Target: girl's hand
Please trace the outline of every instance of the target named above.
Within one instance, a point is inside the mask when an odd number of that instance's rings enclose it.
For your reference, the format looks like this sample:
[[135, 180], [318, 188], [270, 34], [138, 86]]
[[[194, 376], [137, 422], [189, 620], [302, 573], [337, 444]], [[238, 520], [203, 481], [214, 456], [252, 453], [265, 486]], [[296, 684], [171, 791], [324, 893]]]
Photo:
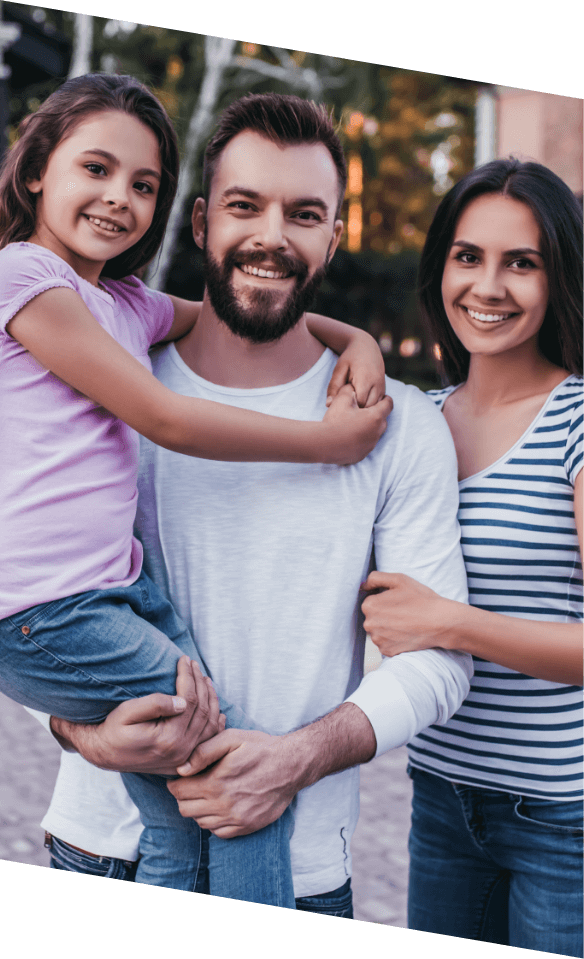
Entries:
[[376, 404], [385, 394], [385, 366], [382, 354], [373, 337], [363, 331], [357, 331], [360, 335], [355, 337], [343, 351], [334, 369], [327, 391], [327, 407], [333, 400], [343, 385], [349, 384], [353, 387], [359, 407], [370, 407]]
[[364, 627], [367, 633], [383, 655], [390, 657], [400, 653], [437, 647], [448, 648], [449, 626], [457, 616], [457, 606], [461, 605], [440, 596], [428, 587], [404, 574], [373, 571], [361, 588], [366, 592], [377, 591], [367, 597], [362, 604], [362, 610], [365, 616]]
[[[351, 385], [344, 385], [338, 391], [323, 420], [323, 425], [327, 426], [328, 434], [317, 461], [342, 465], [351, 465], [363, 459], [371, 452], [386, 429], [388, 416], [394, 406], [391, 398], [385, 396], [374, 405], [366, 409], [359, 409], [355, 392]], [[328, 455], [324, 452], [325, 448], [329, 451]]]

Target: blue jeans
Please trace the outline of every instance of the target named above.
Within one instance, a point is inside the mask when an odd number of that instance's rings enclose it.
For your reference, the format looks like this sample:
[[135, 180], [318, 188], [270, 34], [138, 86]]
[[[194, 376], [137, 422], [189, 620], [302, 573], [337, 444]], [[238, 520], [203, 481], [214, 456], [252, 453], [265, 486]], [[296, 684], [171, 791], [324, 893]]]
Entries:
[[[30, 608], [0, 622], [0, 691], [21, 704], [79, 723], [99, 723], [119, 702], [157, 692], [175, 694], [177, 661], [184, 652], [207, 672], [190, 634], [159, 589], [144, 573], [130, 587], [91, 591]], [[201, 831], [193, 819], [183, 819], [164, 777], [123, 773], [124, 782], [144, 824], [136, 881], [190, 891], [196, 887], [201, 855]], [[249, 836], [226, 840], [211, 837], [210, 884], [213, 895], [295, 908], [290, 863], [289, 841], [293, 815], [288, 809], [278, 821]], [[254, 728], [239, 709], [219, 700], [231, 728]]]
[[[50, 843], [45, 843], [51, 850], [50, 867], [75, 872], [128, 881], [133, 881], [138, 863], [107, 857], [99, 857], [77, 850], [55, 837], [50, 837]], [[349, 878], [344, 885], [333, 891], [317, 896], [304, 897], [295, 899], [297, 910], [353, 919], [351, 883]], [[194, 892], [209, 894], [209, 888], [207, 867], [209, 858], [208, 845], [209, 833], [203, 830], [203, 837], [201, 867]]]
[[416, 768], [409, 768], [414, 786], [410, 840], [410, 863], [408, 925], [413, 929], [577, 957], [582, 957], [582, 803], [535, 798], [454, 783]]

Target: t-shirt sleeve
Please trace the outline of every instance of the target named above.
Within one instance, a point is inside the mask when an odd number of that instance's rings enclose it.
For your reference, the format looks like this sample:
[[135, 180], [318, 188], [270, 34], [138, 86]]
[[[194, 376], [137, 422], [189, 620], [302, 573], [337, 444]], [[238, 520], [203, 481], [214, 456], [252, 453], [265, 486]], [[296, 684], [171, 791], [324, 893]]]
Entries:
[[[374, 536], [376, 566], [380, 571], [405, 573], [446, 597], [463, 602], [468, 600], [466, 576], [460, 544], [460, 530], [457, 518], [458, 506], [457, 463], [451, 435], [445, 420], [431, 400], [413, 388], [404, 399], [406, 408], [399, 441], [393, 453], [394, 465], [393, 474], [375, 523]], [[377, 754], [405, 743], [429, 724], [446, 722], [459, 707], [468, 693], [473, 661], [467, 654], [436, 649], [428, 649], [385, 659], [375, 672], [368, 674], [349, 699], [363, 710], [372, 724], [377, 740]]]
[[49, 289], [57, 287], [64, 287], [77, 291], [72, 272], [66, 263], [40, 246], [16, 244], [11, 244], [0, 251], [0, 329], [5, 331], [8, 323], [30, 300]]
[[140, 327], [147, 341], [147, 348], [163, 339], [170, 329], [174, 318], [174, 308], [170, 297], [165, 293], [151, 289], [135, 276], [124, 279], [123, 285], [129, 293], [133, 307], [140, 318]]
[[566, 449], [564, 461], [567, 477], [573, 487], [576, 479], [583, 465], [583, 419], [584, 401], [581, 396], [576, 403], [573, 411], [566, 445]]

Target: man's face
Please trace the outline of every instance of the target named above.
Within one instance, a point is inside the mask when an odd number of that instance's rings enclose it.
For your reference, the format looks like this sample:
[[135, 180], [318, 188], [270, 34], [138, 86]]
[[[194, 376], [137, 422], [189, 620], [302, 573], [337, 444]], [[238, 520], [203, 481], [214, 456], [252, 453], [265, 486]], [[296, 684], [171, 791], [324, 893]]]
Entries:
[[215, 313], [237, 335], [256, 343], [274, 342], [294, 327], [309, 306], [340, 239], [343, 225], [336, 217], [338, 182], [336, 168], [329, 152], [323, 144], [278, 145], [254, 132], [244, 131], [229, 142], [218, 161], [212, 183], [206, 217], [204, 201], [197, 201], [193, 217], [195, 241], [204, 248], [207, 291]]

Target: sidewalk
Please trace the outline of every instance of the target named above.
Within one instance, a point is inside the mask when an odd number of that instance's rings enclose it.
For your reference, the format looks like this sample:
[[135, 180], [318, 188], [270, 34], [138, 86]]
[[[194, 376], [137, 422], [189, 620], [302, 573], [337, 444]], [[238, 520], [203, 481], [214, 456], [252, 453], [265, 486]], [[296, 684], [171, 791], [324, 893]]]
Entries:
[[[407, 874], [407, 835], [409, 828], [410, 782], [405, 772], [406, 754], [404, 748], [383, 755], [361, 769], [361, 817], [352, 843], [355, 919], [405, 927], [405, 905]], [[44, 847], [44, 834], [39, 825], [47, 809], [58, 770], [60, 749], [43, 727], [20, 706], [0, 694], [0, 859], [48, 867], [48, 852]]]

